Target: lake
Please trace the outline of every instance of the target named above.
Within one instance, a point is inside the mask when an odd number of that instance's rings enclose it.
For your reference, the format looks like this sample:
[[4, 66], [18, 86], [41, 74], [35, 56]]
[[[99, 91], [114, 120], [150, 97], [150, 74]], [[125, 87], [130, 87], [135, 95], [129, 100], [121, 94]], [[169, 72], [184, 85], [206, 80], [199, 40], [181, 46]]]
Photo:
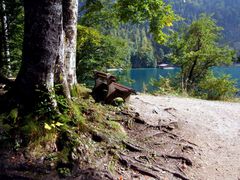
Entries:
[[[162, 77], [174, 76], [178, 71], [179, 73], [179, 68], [170, 69], [150, 68], [141, 68], [137, 69], [132, 69], [128, 72], [121, 72], [120, 78], [125, 79], [130, 79], [134, 81], [131, 83], [126, 82], [126, 80], [121, 80], [121, 83], [130, 87], [131, 87], [137, 91], [142, 92], [144, 88], [142, 88], [146, 85], [147, 86], [149, 91], [150, 91], [154, 90], [154, 86], [153, 88], [150, 83], [151, 79], [160, 79], [162, 75]], [[230, 74], [232, 77], [232, 79], [236, 79], [237, 83], [237, 87], [240, 88], [240, 66], [236, 65], [237, 66], [223, 67], [214, 67], [213, 70], [215, 75], [220, 76], [223, 74]]]

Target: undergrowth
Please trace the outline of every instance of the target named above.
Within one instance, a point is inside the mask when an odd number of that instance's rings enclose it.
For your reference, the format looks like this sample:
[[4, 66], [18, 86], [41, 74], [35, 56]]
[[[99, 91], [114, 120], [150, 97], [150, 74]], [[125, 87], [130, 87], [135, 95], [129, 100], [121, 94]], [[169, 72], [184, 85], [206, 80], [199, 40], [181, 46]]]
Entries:
[[236, 87], [236, 81], [231, 79], [230, 76], [226, 75], [222, 75], [221, 77], [215, 77], [211, 71], [208, 75], [200, 81], [192, 88], [187, 91], [183, 88], [181, 88], [181, 81], [179, 78], [173, 77], [161, 77], [160, 80], [152, 80], [151, 84], [158, 89], [153, 92], [154, 95], [169, 95], [187, 97], [193, 97], [201, 99], [212, 100], [219, 100], [224, 101], [239, 102], [239, 97], [237, 96], [238, 90]]
[[5, 141], [13, 150], [18, 150], [24, 148], [27, 155], [30, 159], [35, 159], [44, 158], [45, 160], [53, 165], [61, 176], [68, 176], [71, 172], [71, 166], [69, 164], [77, 163], [80, 167], [89, 166], [95, 168], [100, 167], [99, 161], [108, 154], [111, 156], [109, 165], [109, 170], [113, 171], [113, 165], [115, 162], [116, 153], [124, 147], [120, 143], [128, 137], [120, 123], [121, 117], [116, 115], [116, 111], [121, 110], [121, 107], [116, 107], [108, 105], [104, 105], [94, 102], [90, 95], [90, 90], [81, 85], [77, 85], [72, 92], [73, 97], [71, 102], [69, 101], [62, 96], [56, 96], [57, 103], [60, 108], [57, 110], [52, 108], [44, 101], [40, 103], [35, 112], [26, 115], [22, 115], [19, 108], [15, 108], [10, 111], [0, 115], [0, 140], [1, 142]]

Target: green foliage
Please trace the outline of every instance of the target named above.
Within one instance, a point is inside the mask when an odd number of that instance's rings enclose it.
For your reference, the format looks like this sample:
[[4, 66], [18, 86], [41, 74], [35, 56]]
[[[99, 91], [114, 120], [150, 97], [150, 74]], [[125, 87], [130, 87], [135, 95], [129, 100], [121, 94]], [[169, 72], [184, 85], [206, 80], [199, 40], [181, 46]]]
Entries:
[[180, 66], [181, 70], [181, 78], [184, 90], [189, 91], [193, 89], [206, 75], [211, 67], [215, 66], [224, 65], [228, 65], [232, 63], [234, 52], [228, 47], [221, 47], [218, 42], [220, 35], [221, 28], [217, 26], [215, 21], [209, 16], [202, 14], [198, 20], [193, 22], [189, 27], [185, 27], [178, 35], [177, 33], [173, 34], [172, 39], [168, 42], [173, 52], [168, 56], [174, 64]]
[[157, 90], [153, 92], [155, 93], [153, 94], [169, 95], [167, 94], [176, 95], [180, 93], [180, 91], [178, 87], [174, 78], [172, 77], [160, 77], [160, 80], [158, 81], [153, 79], [151, 80], [151, 84], [155, 87], [157, 87]]
[[10, 13], [9, 15], [11, 16], [10, 19], [11, 20], [9, 29], [10, 31], [10, 40], [9, 44], [10, 46], [10, 52], [11, 64], [10, 62], [11, 68], [11, 74], [15, 76], [16, 76], [20, 67], [20, 65], [22, 58], [22, 53], [23, 35], [24, 27], [23, 23], [24, 19], [24, 15], [23, 8], [21, 0], [9, 0], [13, 2], [15, 1], [14, 7], [10, 6], [9, 9]]
[[136, 0], [119, 0], [116, 4], [117, 11], [118, 15], [123, 22], [127, 22], [136, 23], [149, 21], [149, 29], [152, 34], [153, 34], [155, 41], [159, 43], [163, 43], [167, 39], [167, 35], [162, 31], [164, 27], [168, 26], [172, 26], [173, 21], [178, 19], [176, 15], [174, 13], [170, 5], [167, 5], [164, 1], [160, 0], [150, 0], [146, 1]]
[[9, 118], [12, 119], [13, 123], [15, 124], [17, 120], [18, 114], [18, 109], [16, 108], [14, 109], [12, 109], [9, 114]]
[[229, 75], [224, 75], [220, 77], [216, 77], [212, 74], [214, 73], [211, 73], [203, 79], [199, 84], [199, 91], [198, 93], [203, 97], [212, 100], [224, 100], [233, 98], [236, 94], [238, 90], [237, 91], [236, 85], [236, 81], [231, 79]]
[[[8, 41], [7, 43], [9, 47], [10, 53], [10, 62], [7, 62], [4, 54], [4, 50], [3, 46], [0, 46], [0, 54], [1, 52], [0, 59], [0, 68], [1, 66], [0, 72], [6, 76], [10, 75], [10, 74], [14, 76], [16, 75], [20, 67], [20, 63], [22, 58], [22, 52], [23, 32], [23, 28], [24, 30], [23, 23], [24, 18], [23, 15], [23, 10], [22, 1], [20, 0], [7, 0], [9, 1], [5, 1], [6, 9], [5, 14], [7, 18], [7, 23], [8, 27], [7, 32], [8, 30], [8, 38], [7, 36]], [[0, 25], [0, 34], [4, 34], [1, 31], [3, 30], [1, 20]], [[2, 43], [3, 42], [5, 37], [1, 36], [0, 38], [1, 38], [0, 42]], [[1, 11], [0, 15], [2, 20], [3, 13]]]
[[210, 100], [231, 100], [235, 97], [238, 90], [236, 87], [236, 81], [231, 79], [232, 78], [228, 75], [223, 75], [219, 77], [214, 76], [212, 72], [211, 71], [207, 73], [207, 74], [195, 87], [195, 88], [188, 92], [187, 93], [181, 89], [180, 88], [178, 79], [172, 77], [168, 78], [161, 77], [159, 81], [155, 80], [152, 80], [151, 84], [155, 87], [159, 88], [154, 92], [154, 94], [167, 95], [177, 95], [182, 94], [180, 95], [184, 96], [188, 95]]
[[107, 123], [109, 127], [113, 132], [114, 130], [114, 134], [117, 135], [117, 136], [120, 140], [122, 137], [122, 139], [126, 138], [127, 135], [124, 129], [120, 123], [119, 122], [111, 121], [107, 121]]
[[67, 177], [71, 175], [71, 170], [68, 168], [64, 167], [62, 168], [58, 168], [58, 172], [61, 177]]
[[145, 24], [141, 25], [125, 24], [127, 25], [123, 25], [118, 29], [112, 29], [110, 32], [111, 35], [120, 37], [128, 41], [129, 46], [130, 56], [131, 63], [133, 68], [150, 67], [156, 67], [157, 61], [160, 55], [159, 48], [153, 41], [147, 29]]
[[114, 6], [115, 2], [110, 0], [86, 0], [84, 4], [84, 5], [81, 6], [80, 10], [82, 15], [79, 23], [84, 26], [88, 27], [92, 27], [97, 29], [101, 31], [104, 30], [115, 28], [118, 26], [119, 22]]
[[113, 104], [117, 106], [122, 106], [124, 102], [123, 98], [119, 97], [118, 97], [113, 100]]
[[[167, 38], [167, 34], [162, 31], [163, 27], [172, 26], [173, 21], [179, 19], [172, 10], [170, 5], [168, 5], [161, 0], [142, 1], [136, 0], [132, 1], [126, 0], [122, 1], [100, 0], [94, 1], [90, 0], [86, 0], [81, 7], [81, 13], [80, 24], [89, 27], [99, 30], [102, 34], [110, 34], [115, 37], [120, 37], [127, 41], [129, 47], [125, 47], [125, 50], [123, 54], [126, 54], [126, 49], [128, 49], [128, 55], [124, 58], [128, 60], [131, 53], [131, 59], [132, 67], [136, 68], [143, 67], [156, 67], [157, 62], [157, 58], [159, 55], [159, 47], [157, 47], [157, 43], [153, 46], [152, 42], [154, 37], [157, 42], [164, 42]], [[93, 61], [90, 57], [88, 61]], [[151, 32], [153, 36], [149, 35]]]
[[224, 29], [222, 33], [223, 33], [223, 38], [221, 41], [222, 44], [227, 43], [232, 47], [237, 50], [239, 51], [240, 49], [240, 36], [238, 28], [237, 28], [240, 24], [240, 12], [238, 8], [240, 5], [240, 1], [236, 0], [232, 1], [226, 0], [192, 0], [187, 0], [183, 1], [177, 0], [167, 0], [167, 2], [172, 3], [175, 12], [185, 18], [185, 22], [189, 24], [193, 21], [197, 19], [198, 15], [203, 12], [210, 14], [213, 14], [213, 18], [217, 20], [221, 26], [223, 26]]
[[70, 105], [70, 109], [69, 113], [70, 117], [68, 117], [68, 118], [72, 117], [71, 121], [80, 128], [83, 129], [85, 126], [84, 127], [86, 119], [83, 115], [82, 112], [82, 108], [80, 104], [75, 102], [71, 102]]
[[172, 26], [173, 21], [179, 19], [174, 13], [170, 5], [166, 4], [163, 0], [150, 0], [146, 1], [138, 0], [119, 0], [115, 1], [107, 0], [100, 0], [94, 1], [90, 0], [86, 0], [85, 4], [82, 8], [83, 15], [81, 19], [82, 19], [82, 24], [87, 26], [98, 27], [98, 25], [104, 26], [108, 28], [113, 27], [113, 23], [115, 26], [121, 22], [127, 23], [128, 22], [136, 24], [137, 23], [142, 23], [149, 22], [149, 31], [153, 34], [156, 41], [160, 43], [165, 42], [167, 35], [163, 32], [163, 28], [167, 26]]
[[109, 68], [121, 68], [125, 69], [125, 68], [129, 67], [129, 63], [128, 59], [129, 55], [128, 43], [122, 39], [110, 36], [106, 36], [97, 31], [92, 28], [82, 26], [78, 26], [77, 52], [77, 71], [78, 81], [88, 83], [88, 79], [92, 79], [94, 70], [100, 70], [105, 71]]
[[72, 97], [79, 98], [81, 98], [85, 99], [89, 98], [91, 91], [91, 89], [90, 89], [85, 86], [81, 84], [77, 84], [73, 86], [71, 90], [71, 93]]
[[49, 155], [48, 154], [53, 152], [56, 151], [56, 141], [57, 137], [58, 137], [56, 132], [49, 132], [39, 135], [39, 134], [31, 139], [27, 146], [27, 150], [26, 153], [33, 158], [37, 158], [35, 159], [45, 156]]
[[143, 93], [147, 93], [148, 92], [148, 88], [146, 84], [143, 82]]
[[20, 127], [20, 130], [24, 135], [26, 137], [28, 136], [30, 138], [37, 137], [42, 135], [42, 131], [40, 127], [41, 127], [41, 123], [36, 120], [35, 121], [33, 116], [26, 116], [24, 120], [25, 123]]
[[134, 30], [133, 29], [131, 33], [133, 33], [131, 37], [132, 42], [134, 42], [132, 46], [131, 59], [132, 66], [133, 68], [146, 67], [156, 67], [157, 64], [156, 59], [154, 55], [154, 48], [152, 43], [150, 39], [148, 38], [144, 28], [138, 28]]

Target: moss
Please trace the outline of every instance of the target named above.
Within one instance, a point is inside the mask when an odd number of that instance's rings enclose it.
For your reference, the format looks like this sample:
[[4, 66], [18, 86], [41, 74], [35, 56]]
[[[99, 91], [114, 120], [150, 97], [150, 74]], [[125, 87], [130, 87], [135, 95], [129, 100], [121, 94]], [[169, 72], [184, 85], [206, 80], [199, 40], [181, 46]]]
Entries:
[[9, 119], [10, 117], [13, 121], [13, 123], [16, 123], [16, 121], [18, 117], [18, 109], [16, 108], [14, 109], [12, 109], [9, 114]]
[[49, 132], [44, 135], [37, 138], [29, 143], [27, 147], [27, 153], [30, 157], [34, 159], [38, 159], [39, 157], [43, 157], [48, 155], [48, 154], [53, 152], [57, 150], [56, 141], [58, 134], [55, 132]]
[[69, 155], [71, 151], [71, 148], [65, 146], [58, 154], [58, 160], [62, 162], [61, 163], [65, 164], [69, 163]]
[[69, 168], [65, 167], [61, 168], [57, 168], [59, 169], [57, 170], [59, 175], [64, 178], [67, 177], [71, 176], [71, 170]]
[[87, 88], [83, 85], [79, 84], [75, 85], [74, 85], [71, 90], [71, 93], [72, 97], [82, 98], [86, 99], [89, 98], [91, 91], [91, 90]]
[[113, 157], [112, 158], [109, 162], [108, 165], [108, 170], [112, 173], [114, 174], [116, 171], [116, 169], [117, 159]]
[[110, 128], [114, 133], [117, 138], [124, 139], [127, 135], [127, 134], [122, 125], [117, 122], [113, 121], [108, 121], [107, 123], [110, 127]]
[[79, 129], [84, 130], [85, 126], [85, 124], [86, 118], [84, 117], [82, 112], [80, 108], [80, 105], [75, 102], [71, 102], [70, 107], [70, 117], [72, 117], [71, 121], [75, 123]]
[[26, 123], [28, 124], [26, 124], [21, 127], [20, 126], [20, 130], [25, 136], [34, 137], [39, 137], [37, 136], [41, 135], [41, 130], [42, 132], [39, 122], [32, 120], [30, 120]]

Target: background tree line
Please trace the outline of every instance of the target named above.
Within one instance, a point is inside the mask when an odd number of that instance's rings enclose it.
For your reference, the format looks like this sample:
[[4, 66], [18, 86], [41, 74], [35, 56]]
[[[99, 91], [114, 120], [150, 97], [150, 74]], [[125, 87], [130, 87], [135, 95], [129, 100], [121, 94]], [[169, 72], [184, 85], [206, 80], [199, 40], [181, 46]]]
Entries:
[[167, 2], [171, 3], [175, 12], [184, 18], [185, 18], [185, 23], [189, 24], [193, 21], [196, 20], [201, 13], [205, 13], [211, 15], [213, 19], [217, 20], [217, 25], [223, 27], [222, 35], [223, 37], [221, 41], [222, 44], [228, 44], [232, 47], [238, 51], [240, 50], [240, 36], [239, 32], [240, 20], [240, 12], [238, 7], [240, 6], [240, 1], [236, 0], [210, 0], [212, 1], [206, 0], [167, 0]]

